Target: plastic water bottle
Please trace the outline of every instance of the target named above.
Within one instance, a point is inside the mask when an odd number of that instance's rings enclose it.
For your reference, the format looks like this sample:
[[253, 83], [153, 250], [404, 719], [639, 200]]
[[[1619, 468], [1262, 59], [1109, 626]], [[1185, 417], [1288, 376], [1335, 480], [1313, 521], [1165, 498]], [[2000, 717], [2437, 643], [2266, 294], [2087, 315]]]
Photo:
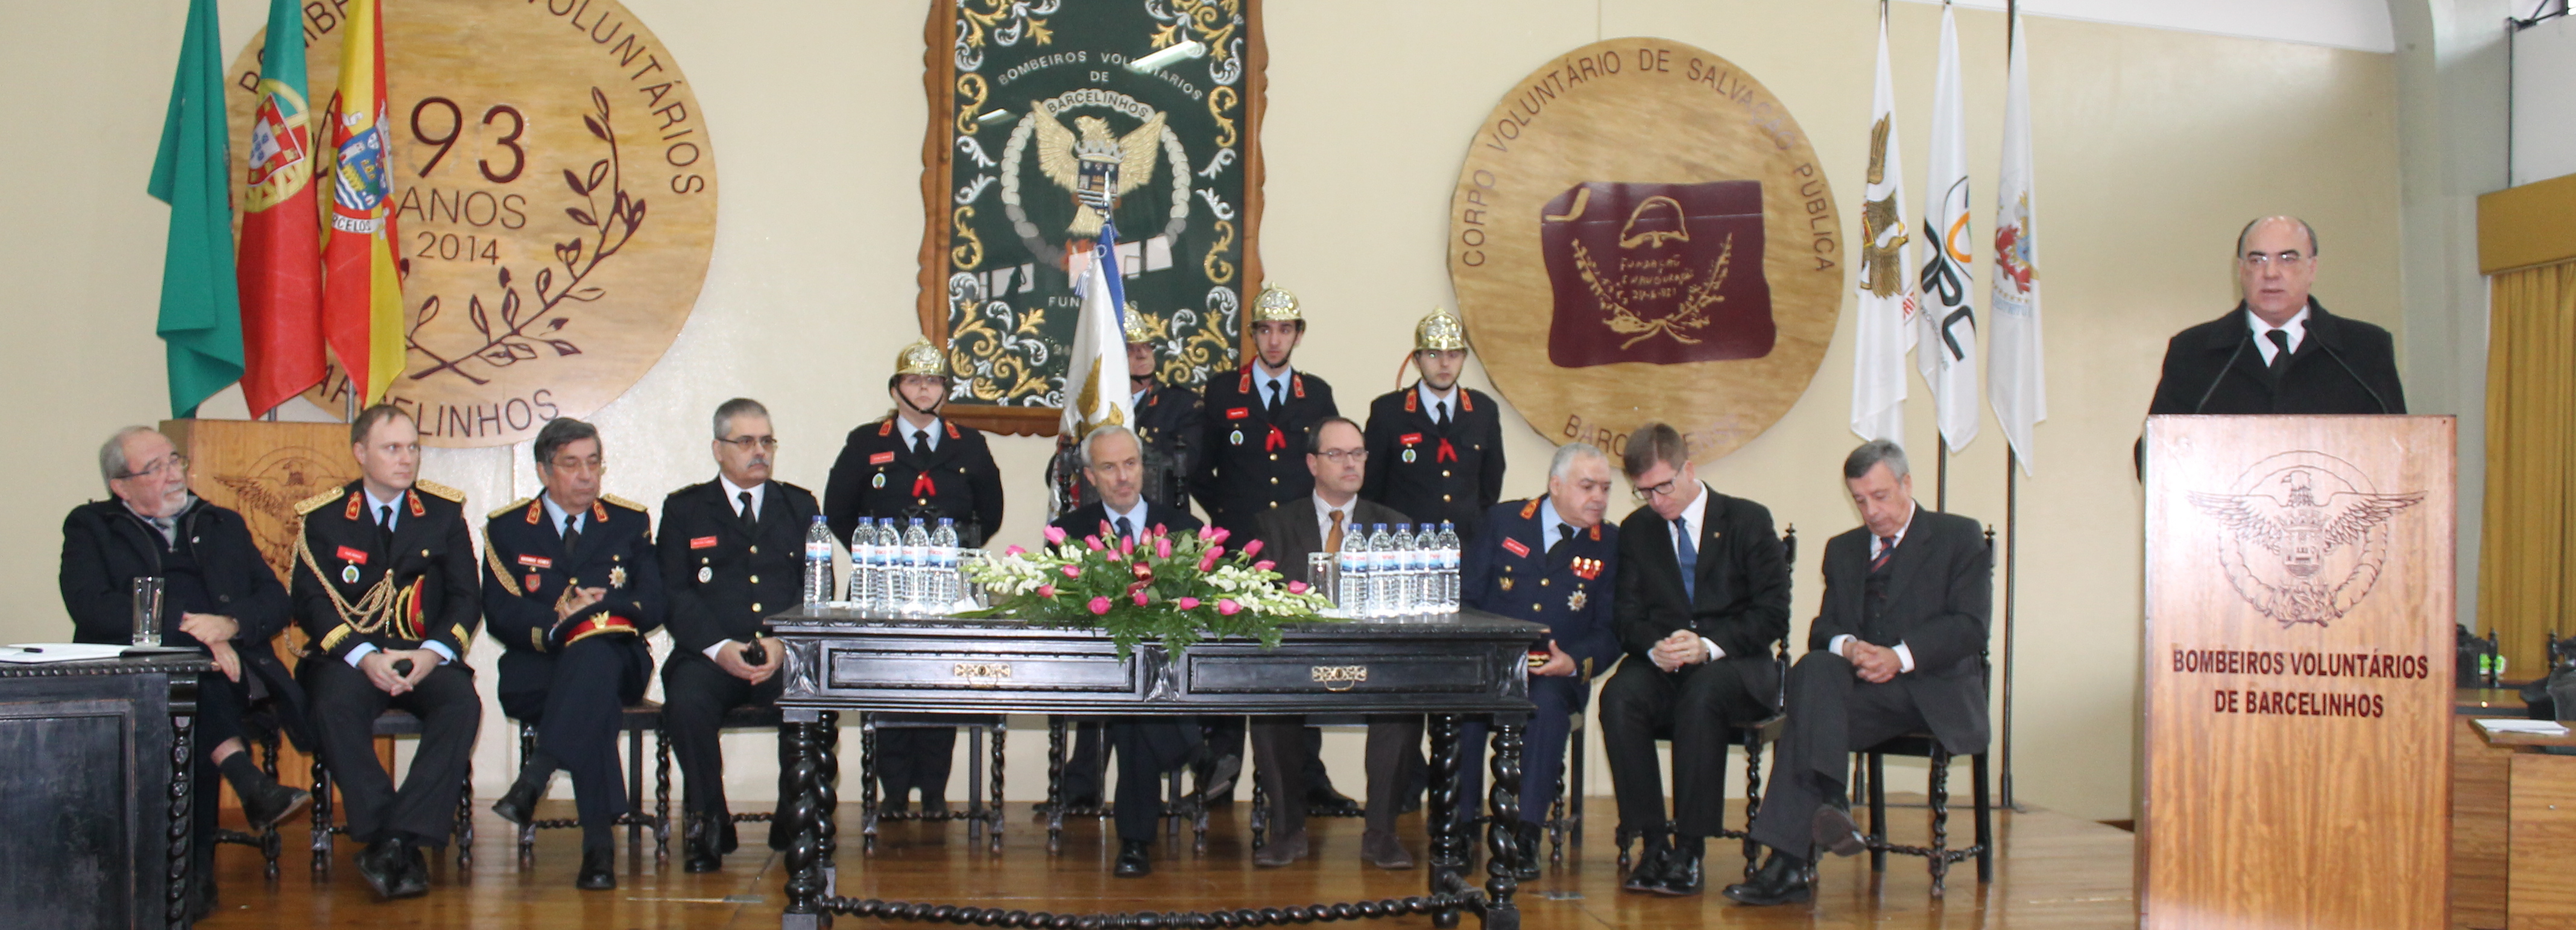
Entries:
[[1371, 606], [1370, 602], [1372, 562], [1366, 534], [1359, 532], [1355, 528], [1345, 534], [1337, 556], [1339, 589], [1336, 593], [1336, 603], [1350, 618], [1368, 617]]
[[1395, 576], [1395, 591], [1388, 609], [1391, 616], [1409, 616], [1419, 612], [1420, 605], [1418, 601], [1419, 580], [1423, 567], [1422, 552], [1413, 533], [1411, 524], [1397, 524], [1392, 535], [1398, 566]]
[[805, 564], [803, 584], [804, 603], [810, 607], [821, 606], [834, 598], [835, 590], [832, 561], [833, 536], [824, 517], [818, 514], [814, 518], [805, 540]]
[[929, 534], [922, 518], [915, 517], [910, 520], [902, 535], [902, 568], [900, 572], [906, 579], [903, 589], [904, 598], [901, 607], [905, 612], [921, 612], [930, 602], [930, 593], [927, 589], [930, 578], [929, 565]]
[[863, 519], [853, 531], [849, 541], [850, 567], [846, 598], [854, 607], [864, 610], [873, 604], [878, 578], [874, 521]]
[[873, 571], [876, 580], [871, 595], [871, 606], [879, 612], [891, 614], [901, 610], [901, 533], [892, 517], [869, 521], [874, 536]]
[[959, 537], [952, 518], [942, 517], [938, 522], [930, 537], [930, 550], [934, 583], [931, 587], [935, 595], [931, 607], [936, 613], [947, 614], [959, 599], [962, 589], [959, 576]]
[[1386, 523], [1373, 523], [1369, 540], [1371, 589], [1370, 598], [1372, 609], [1369, 616], [1382, 617], [1393, 616], [1396, 581], [1400, 568], [1400, 557], [1397, 553], [1397, 545]]
[[1441, 613], [1455, 613], [1460, 607], [1460, 579], [1461, 543], [1453, 522], [1443, 520], [1435, 544], [1439, 566], [1437, 576], [1440, 592], [1436, 599]]

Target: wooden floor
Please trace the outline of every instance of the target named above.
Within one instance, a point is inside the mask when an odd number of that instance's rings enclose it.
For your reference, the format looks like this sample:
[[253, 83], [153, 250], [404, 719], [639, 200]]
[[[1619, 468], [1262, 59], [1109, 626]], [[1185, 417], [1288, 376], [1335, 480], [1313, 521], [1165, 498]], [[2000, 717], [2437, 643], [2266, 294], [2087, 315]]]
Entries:
[[[1825, 863], [1816, 905], [1757, 909], [1739, 907], [1716, 893], [1742, 865], [1737, 844], [1711, 842], [1711, 890], [1698, 898], [1656, 898], [1619, 891], [1606, 797], [1597, 799], [1588, 843], [1518, 898], [1529, 930], [1694, 927], [2134, 927], [2131, 834], [2038, 809], [1996, 816], [2002, 855], [1995, 884], [1979, 887], [1970, 862], [1954, 871], [1947, 899], [1931, 901], [1921, 861], [1891, 856], [1886, 874], [1873, 881], [1865, 856]], [[720, 872], [694, 876], [680, 870], [676, 835], [669, 865], [655, 867], [648, 838], [639, 857], [620, 841], [619, 889], [584, 893], [571, 887], [578, 856], [577, 830], [542, 831], [532, 868], [518, 866], [508, 825], [478, 808], [476, 861], [468, 880], [460, 882], [451, 857], [433, 859], [433, 892], [419, 900], [379, 904], [354, 870], [355, 846], [343, 841], [331, 879], [313, 878], [302, 826], [289, 828], [278, 882], [262, 879], [259, 855], [247, 847], [223, 846], [216, 853], [221, 905], [201, 928], [322, 927], [775, 928], [783, 902], [780, 860], [765, 849], [766, 824], [742, 824], [742, 847]], [[1105, 822], [1069, 823], [1063, 856], [1050, 857], [1025, 805], [1013, 804], [1002, 856], [967, 842], [965, 824], [888, 824], [875, 857], [856, 852], [857, 806], [843, 806], [839, 893], [848, 896], [1063, 911], [1171, 910], [1385, 899], [1422, 893], [1425, 872], [1368, 869], [1358, 860], [1359, 820], [1317, 818], [1309, 824], [1316, 855], [1285, 869], [1257, 871], [1250, 863], [1240, 804], [1213, 819], [1206, 853], [1190, 852], [1187, 841], [1159, 843], [1155, 875], [1137, 881], [1107, 874], [1115, 843], [1104, 843]], [[1919, 807], [1891, 810], [1896, 843], [1926, 843], [1927, 815]], [[1422, 856], [1419, 814], [1403, 818], [1410, 848]], [[1428, 928], [1427, 916], [1366, 924]], [[569, 802], [548, 802], [542, 816], [572, 816]], [[1967, 817], [1953, 819], [1954, 842], [1966, 841]]]

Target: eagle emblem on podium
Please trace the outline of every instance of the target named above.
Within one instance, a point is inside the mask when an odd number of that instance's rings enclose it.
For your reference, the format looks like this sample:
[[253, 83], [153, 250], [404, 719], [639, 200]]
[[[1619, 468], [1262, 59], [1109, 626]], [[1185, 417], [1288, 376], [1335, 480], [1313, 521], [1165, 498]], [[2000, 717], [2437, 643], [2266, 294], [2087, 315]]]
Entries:
[[2232, 586], [2256, 610], [2288, 627], [2306, 622], [2323, 627], [2347, 614], [2367, 596], [2385, 567], [2390, 520], [2425, 499], [2425, 492], [2381, 493], [2349, 462], [2320, 453], [2302, 451], [2274, 456], [2254, 465], [2227, 493], [2187, 491], [2188, 502], [2219, 526], [2218, 555]]

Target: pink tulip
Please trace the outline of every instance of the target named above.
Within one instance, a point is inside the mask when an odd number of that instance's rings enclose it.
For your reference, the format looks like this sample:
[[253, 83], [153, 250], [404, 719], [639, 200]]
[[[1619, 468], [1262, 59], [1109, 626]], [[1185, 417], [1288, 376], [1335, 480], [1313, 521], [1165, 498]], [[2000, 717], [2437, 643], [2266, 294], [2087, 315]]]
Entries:
[[1253, 567], [1258, 571], [1271, 571], [1275, 566], [1275, 562], [1268, 560], [1262, 560], [1255, 563]]
[[1060, 545], [1068, 538], [1068, 534], [1061, 528], [1050, 526], [1044, 530], [1044, 535], [1050, 544]]
[[1197, 608], [1201, 603], [1198, 598], [1185, 596], [1175, 600], [1175, 605], [1180, 609], [1185, 611]]
[[1256, 556], [1263, 546], [1263, 541], [1256, 538], [1242, 548], [1241, 553], [1244, 557], [1251, 557]]
[[1134, 537], [1122, 537], [1119, 542], [1119, 551], [1122, 553], [1132, 553], [1134, 546]]
[[1158, 536], [1156, 543], [1156, 558], [1161, 559], [1169, 559], [1172, 554], [1172, 547], [1171, 540], [1167, 537]]
[[1081, 570], [1079, 565], [1068, 564], [1060, 567], [1062, 571], [1068, 579], [1079, 579], [1081, 575]]
[[1098, 536], [1086, 536], [1083, 541], [1088, 548], [1094, 551], [1101, 551], [1105, 548]]
[[1147, 592], [1141, 590], [1134, 593], [1133, 598], [1134, 604], [1139, 607], [1145, 607], [1148, 603], [1148, 596]]
[[1220, 527], [1215, 529], [1214, 534], [1211, 538], [1211, 541], [1221, 543], [1227, 540], [1231, 534], [1229, 530]]
[[1309, 590], [1309, 586], [1305, 582], [1297, 581], [1290, 581], [1287, 585], [1287, 590], [1293, 594], [1301, 594], [1305, 593]]
[[1103, 550], [1103, 556], [1106, 561], [1113, 562], [1119, 562], [1124, 560], [1120, 551], [1113, 548]]
[[1197, 568], [1200, 573], [1204, 574], [1212, 571], [1217, 558], [1212, 552], [1203, 556], [1198, 565]]
[[1112, 607], [1112, 602], [1105, 596], [1097, 596], [1088, 603], [1089, 611], [1096, 615], [1105, 615]]
[[1011, 545], [1006, 548], [1004, 556], [1018, 556], [1024, 554], [1026, 550], [1016, 545]]
[[1198, 531], [1198, 538], [1204, 541], [1214, 540], [1216, 531], [1214, 527], [1204, 526]]
[[1225, 547], [1220, 544], [1211, 546], [1206, 552], [1205, 558], [1212, 560], [1222, 557], [1226, 551]]
[[1220, 599], [1218, 603], [1218, 610], [1221, 615], [1230, 616], [1240, 613], [1241, 607], [1236, 601], [1230, 599]]
[[1056, 588], [1051, 584], [1042, 584], [1035, 590], [1039, 597], [1052, 598], [1056, 595]]

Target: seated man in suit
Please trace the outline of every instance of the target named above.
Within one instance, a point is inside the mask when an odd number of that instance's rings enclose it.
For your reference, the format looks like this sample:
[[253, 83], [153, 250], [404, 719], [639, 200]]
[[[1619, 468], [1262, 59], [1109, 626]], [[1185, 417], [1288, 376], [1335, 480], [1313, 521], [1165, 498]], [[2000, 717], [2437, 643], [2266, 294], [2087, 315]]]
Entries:
[[[665, 721], [684, 777], [685, 872], [714, 872], [738, 841], [724, 793], [720, 729], [724, 715], [736, 706], [772, 704], [782, 690], [783, 647], [768, 636], [767, 617], [801, 600], [803, 537], [819, 508], [811, 491], [771, 478], [778, 443], [766, 407], [748, 398], [734, 398], [715, 409], [711, 447], [720, 472], [716, 479], [671, 492], [664, 501], [658, 551], [674, 650], [662, 669]], [[769, 844], [782, 850], [786, 839], [773, 819]]]
[[[362, 878], [383, 899], [426, 895], [430, 876], [421, 847], [445, 847], [451, 834], [482, 711], [471, 668], [462, 661], [482, 619], [480, 571], [464, 516], [462, 491], [416, 479], [421, 452], [415, 420], [400, 407], [380, 403], [361, 412], [350, 427], [361, 479], [296, 504], [303, 521], [290, 588], [295, 618], [312, 646], [296, 671], [310, 698], [312, 728], [341, 798], [349, 836], [367, 845], [355, 863]], [[389, 707], [401, 708], [420, 719], [422, 734], [399, 791], [375, 753], [373, 723]]]
[[309, 800], [309, 793], [282, 785], [258, 768], [244, 744], [249, 710], [266, 701], [299, 746], [311, 745], [302, 723], [303, 694], [270, 645], [289, 620], [289, 597], [257, 547], [243, 516], [190, 493], [188, 461], [162, 433], [145, 426], [120, 429], [99, 449], [101, 473], [111, 498], [75, 507], [64, 523], [58, 587], [73, 624], [75, 642], [122, 646], [132, 644], [132, 581], [142, 577], [162, 577], [161, 643], [202, 649], [219, 671], [198, 676], [197, 746], [204, 747], [193, 765], [199, 800], [192, 806], [197, 833], [191, 874], [198, 882], [190, 911], [199, 918], [213, 907], [212, 837], [218, 825], [217, 778], [232, 783], [251, 831], [259, 831], [290, 816]]
[[[1105, 726], [1108, 742], [1117, 759], [1118, 773], [1113, 793], [1120, 852], [1113, 868], [1119, 878], [1150, 875], [1151, 846], [1161, 817], [1163, 774], [1190, 761], [1202, 748], [1196, 720], [1188, 717], [1118, 717]], [[1197, 531], [1203, 524], [1186, 511], [1147, 500], [1142, 494], [1143, 468], [1141, 447], [1134, 433], [1122, 425], [1097, 426], [1081, 441], [1086, 474], [1098, 494], [1093, 502], [1077, 508], [1050, 524], [1073, 537], [1099, 536], [1104, 542], [1143, 535], [1158, 527], [1174, 533]]]
[[[1368, 454], [1361, 426], [1335, 414], [1310, 426], [1303, 457], [1312, 477], [1313, 494], [1260, 515], [1258, 536], [1285, 580], [1309, 582], [1307, 557], [1314, 552], [1338, 552], [1347, 533], [1364, 532], [1369, 525], [1407, 523], [1410, 518], [1383, 505], [1359, 498]], [[1257, 771], [1272, 805], [1272, 837], [1253, 857], [1257, 866], [1281, 867], [1304, 855], [1309, 844], [1305, 830], [1317, 745], [1308, 739], [1304, 716], [1253, 717], [1249, 733]], [[1394, 833], [1393, 822], [1408, 778], [1407, 761], [1417, 760], [1424, 720], [1420, 715], [1373, 715], [1369, 721], [1366, 748], [1368, 792], [1361, 857], [1382, 869], [1410, 869], [1414, 862]]]
[[1822, 560], [1825, 586], [1819, 615], [1810, 627], [1809, 650], [1792, 669], [1787, 686], [1788, 725], [1775, 754], [1774, 774], [1750, 833], [1773, 852], [1755, 876], [1724, 890], [1727, 897], [1748, 905], [1773, 905], [1811, 900], [1815, 851], [1820, 847], [1848, 857], [1866, 846], [1849, 813], [1846, 782], [1850, 753], [1908, 733], [1928, 731], [1953, 755], [1981, 753], [1990, 739], [1980, 657], [1988, 639], [1992, 578], [1990, 555], [1975, 520], [1919, 508], [1913, 499], [1903, 451], [1891, 442], [1876, 439], [1853, 450], [1844, 463], [1846, 485], [1866, 525], [1830, 539]]
[[[1622, 469], [1645, 505], [1622, 522], [1614, 628], [1628, 656], [1603, 690], [1600, 722], [1623, 830], [1644, 834], [1645, 851], [1623, 886], [1629, 891], [1682, 896], [1701, 892], [1703, 843], [1722, 829], [1726, 755], [1734, 726], [1766, 719], [1774, 712], [1779, 682], [1773, 648], [1787, 635], [1791, 580], [1769, 510], [1755, 502], [1721, 495], [1699, 482], [1682, 435], [1668, 424], [1650, 423], [1630, 434]], [[1673, 746], [1673, 835], [1666, 835], [1660, 761], [1654, 744], [1657, 731], [1669, 732]]]
[[582, 860], [575, 884], [586, 891], [615, 888], [613, 827], [628, 807], [616, 741], [623, 707], [642, 699], [654, 663], [643, 637], [662, 624], [665, 597], [645, 507], [602, 492], [603, 450], [595, 427], [573, 418], [557, 418], [541, 428], [532, 445], [544, 493], [536, 500], [523, 499], [491, 513], [486, 524], [486, 562], [493, 575], [483, 588], [486, 615], [501, 646], [499, 701], [508, 717], [537, 726], [539, 747], [524, 760], [515, 785], [491, 809], [511, 823], [528, 824], [555, 771], [570, 771], [582, 832]]
[[[1613, 629], [1613, 601], [1619, 563], [1619, 531], [1602, 525], [1613, 480], [1606, 457], [1597, 447], [1578, 442], [1559, 446], [1551, 462], [1545, 497], [1504, 502], [1489, 510], [1477, 538], [1462, 545], [1460, 591], [1463, 606], [1548, 626], [1547, 662], [1530, 670], [1529, 693], [1535, 708], [1526, 731], [1518, 838], [1522, 881], [1538, 878], [1537, 840], [1557, 786], [1574, 715], [1582, 713], [1589, 696], [1591, 677], [1617, 659], [1621, 651]], [[1477, 721], [1462, 728], [1460, 819], [1471, 818], [1482, 798], [1486, 724]]]

